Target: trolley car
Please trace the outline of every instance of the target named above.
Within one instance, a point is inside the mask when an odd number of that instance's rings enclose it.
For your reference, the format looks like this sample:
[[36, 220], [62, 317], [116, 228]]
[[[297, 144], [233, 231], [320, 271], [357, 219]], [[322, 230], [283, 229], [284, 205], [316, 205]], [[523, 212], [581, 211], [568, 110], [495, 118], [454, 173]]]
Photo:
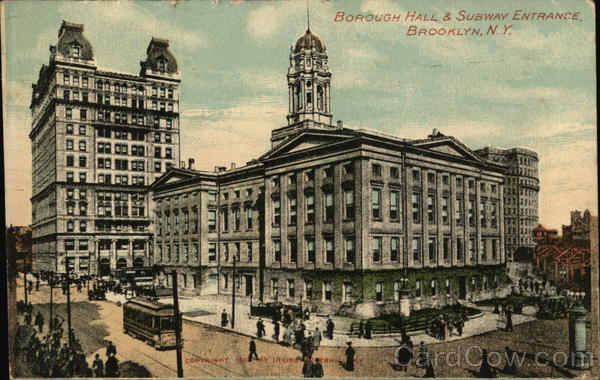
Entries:
[[158, 349], [171, 348], [176, 347], [174, 310], [173, 305], [163, 304], [146, 297], [139, 297], [130, 300], [123, 305], [123, 332], [146, 342]]

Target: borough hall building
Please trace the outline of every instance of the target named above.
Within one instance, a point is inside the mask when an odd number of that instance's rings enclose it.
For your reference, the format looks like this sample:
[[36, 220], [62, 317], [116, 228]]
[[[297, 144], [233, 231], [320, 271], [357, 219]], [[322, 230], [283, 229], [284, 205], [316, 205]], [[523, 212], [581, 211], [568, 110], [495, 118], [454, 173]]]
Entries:
[[414, 304], [425, 307], [444, 303], [451, 299], [489, 296], [506, 281], [505, 264], [504, 198], [506, 165], [499, 161], [483, 158], [456, 139], [436, 131], [420, 140], [409, 140], [372, 131], [344, 127], [341, 122], [333, 123], [330, 96], [332, 78], [325, 44], [308, 29], [292, 47], [288, 72], [289, 108], [286, 125], [272, 131], [271, 149], [241, 168], [216, 167], [214, 171], [202, 171], [191, 168], [172, 168], [151, 185], [155, 227], [153, 261], [164, 273], [158, 278], [169, 286], [171, 270], [176, 270], [183, 293], [231, 295], [233, 291], [241, 297], [303, 305], [322, 312], [335, 312], [343, 308], [360, 314], [361, 309], [397, 310], [402, 294], [411, 293]]

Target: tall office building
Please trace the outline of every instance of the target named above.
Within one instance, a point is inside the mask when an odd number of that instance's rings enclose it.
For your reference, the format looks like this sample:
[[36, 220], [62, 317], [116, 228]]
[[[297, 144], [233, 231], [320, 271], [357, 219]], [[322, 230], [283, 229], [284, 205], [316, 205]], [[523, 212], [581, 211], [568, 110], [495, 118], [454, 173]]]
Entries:
[[503, 149], [487, 147], [474, 152], [485, 159], [504, 164], [509, 167], [506, 173], [506, 184], [504, 192], [505, 234], [507, 257], [508, 261], [519, 260], [520, 255], [524, 259], [531, 260], [535, 245], [533, 230], [539, 224], [538, 199], [540, 189], [538, 163], [539, 159], [537, 153], [531, 150], [522, 148]]
[[180, 78], [176, 59], [169, 50], [168, 40], [151, 38], [139, 75], [103, 70], [96, 65], [92, 45], [83, 35], [84, 26], [63, 21], [58, 34], [58, 43], [50, 48], [50, 62], [40, 68], [38, 82], [32, 85], [32, 129], [29, 135], [32, 143], [32, 214], [34, 270], [65, 272], [67, 263], [74, 272], [107, 274], [114, 268], [148, 265], [152, 247], [149, 213], [152, 201], [148, 195], [149, 185], [170, 167], [177, 167], [179, 162], [179, 88]]

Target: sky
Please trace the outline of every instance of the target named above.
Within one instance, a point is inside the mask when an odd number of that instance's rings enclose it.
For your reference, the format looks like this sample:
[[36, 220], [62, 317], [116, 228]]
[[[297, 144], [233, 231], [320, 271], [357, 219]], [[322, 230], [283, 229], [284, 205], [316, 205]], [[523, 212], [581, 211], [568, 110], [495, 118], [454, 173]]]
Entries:
[[[435, 128], [464, 142], [471, 150], [493, 145], [501, 148], [524, 147], [538, 152], [540, 160], [540, 223], [556, 228], [569, 223], [569, 211], [588, 208], [597, 216], [596, 97], [594, 11], [590, 2], [584, 0], [476, 1], [442, 1], [368, 0], [330, 1], [310, 0], [310, 29], [326, 43], [332, 77], [331, 101], [334, 120], [343, 120], [345, 126], [375, 129], [404, 138], [424, 138]], [[32, 83], [36, 82], [40, 66], [49, 62], [49, 45], [56, 44], [61, 20], [85, 24], [84, 36], [91, 42], [98, 67], [136, 74], [151, 37], [167, 38], [182, 76], [180, 110], [182, 159], [195, 158], [196, 168], [211, 170], [216, 166], [242, 165], [268, 150], [271, 130], [285, 125], [288, 108], [287, 75], [290, 47], [307, 29], [306, 1], [199, 1], [179, 2], [153, 1], [10, 1], [2, 2], [4, 22], [3, 47], [7, 63], [3, 66], [6, 224], [31, 224], [31, 148], [28, 133], [31, 127], [30, 100]], [[483, 36], [410, 36], [406, 34], [411, 24], [419, 28], [481, 28]], [[511, 20], [516, 9], [525, 12], [580, 12], [578, 20]], [[401, 15], [401, 22], [335, 22], [338, 11], [348, 15]], [[509, 13], [504, 21], [457, 21], [460, 10], [466, 14], [487, 13]], [[485, 35], [489, 24], [513, 25], [506, 34]], [[405, 21], [407, 11], [435, 17], [438, 21]], [[449, 12], [451, 21], [441, 20]]]

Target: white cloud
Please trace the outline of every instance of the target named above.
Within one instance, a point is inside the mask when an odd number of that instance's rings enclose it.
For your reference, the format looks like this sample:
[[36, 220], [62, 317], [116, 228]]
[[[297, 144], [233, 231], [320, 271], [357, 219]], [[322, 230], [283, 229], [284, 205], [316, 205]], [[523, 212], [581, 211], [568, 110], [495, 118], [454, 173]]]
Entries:
[[248, 22], [247, 27], [249, 32], [254, 36], [260, 39], [266, 39], [271, 37], [276, 34], [281, 27], [283, 20], [280, 16], [279, 11], [275, 6], [267, 5], [248, 12]]

